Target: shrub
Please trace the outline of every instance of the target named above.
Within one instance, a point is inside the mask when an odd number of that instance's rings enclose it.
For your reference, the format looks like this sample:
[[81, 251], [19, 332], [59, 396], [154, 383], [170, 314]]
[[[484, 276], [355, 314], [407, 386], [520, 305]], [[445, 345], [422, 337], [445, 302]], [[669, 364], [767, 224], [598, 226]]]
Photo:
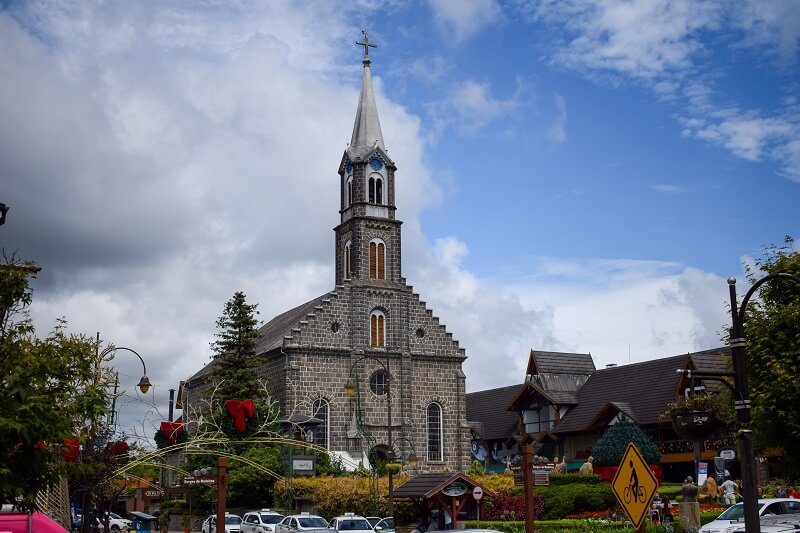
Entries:
[[553, 474], [549, 476], [550, 485], [586, 484], [599, 484], [601, 481], [601, 476], [594, 474], [587, 475], [571, 474]]
[[544, 501], [544, 511], [541, 517], [546, 520], [559, 519], [568, 515], [588, 511], [608, 511], [617, 508], [617, 502], [610, 485], [598, 483], [578, 485], [580, 484], [553, 485], [546, 487], [539, 487], [535, 488], [537, 495]]
[[[525, 505], [524, 496], [514, 495], [507, 492], [500, 492], [486, 502], [484, 515], [487, 520], [516, 521], [525, 519]], [[533, 508], [534, 518], [538, 518], [542, 513], [544, 508], [542, 499], [537, 496], [533, 496]]]

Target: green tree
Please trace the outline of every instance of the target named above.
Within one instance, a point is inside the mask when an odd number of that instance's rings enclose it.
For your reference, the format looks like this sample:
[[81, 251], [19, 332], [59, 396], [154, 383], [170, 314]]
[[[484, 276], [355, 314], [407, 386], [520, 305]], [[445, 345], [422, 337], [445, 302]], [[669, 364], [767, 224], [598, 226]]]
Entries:
[[239, 290], [225, 305], [223, 313], [216, 323], [218, 330], [215, 341], [210, 344], [215, 353], [211, 356], [214, 361], [211, 377], [218, 385], [216, 392], [220, 400], [251, 398], [258, 395], [263, 388], [255, 372], [258, 362], [256, 351], [256, 343], [259, 336], [258, 323], [254, 315], [258, 314], [257, 304], [247, 304], [245, 294]]
[[[757, 448], [762, 451], [769, 448], [778, 448], [783, 450], [783, 470], [780, 477], [795, 478], [800, 477], [800, 371], [800, 284], [791, 280], [775, 279], [762, 285], [757, 298], [752, 299], [748, 304], [744, 327], [746, 341], [749, 390], [753, 404], [752, 425], [755, 432]], [[782, 246], [772, 245], [764, 249], [764, 256], [755, 262], [755, 268], [746, 268], [751, 283], [765, 275], [780, 272], [800, 276], [800, 254], [795, 247], [793, 239], [787, 236]]]
[[635, 442], [648, 464], [658, 464], [660, 460], [660, 452], [657, 444], [636, 425], [626, 418], [614, 424], [603, 437], [598, 440], [592, 449], [592, 454], [595, 466], [618, 466], [629, 442]]
[[0, 366], [3, 370], [0, 375], [0, 499], [4, 502], [14, 501], [23, 508], [34, 509], [36, 495], [56, 483], [66, 471], [62, 457], [65, 438], [80, 434], [88, 421], [100, 418], [107, 411], [107, 398], [95, 341], [87, 336], [65, 333], [66, 321], [60, 320], [46, 338], [38, 338], [28, 312], [33, 296], [28, 282], [39, 270], [32, 262], [15, 260], [12, 256], [0, 264]]

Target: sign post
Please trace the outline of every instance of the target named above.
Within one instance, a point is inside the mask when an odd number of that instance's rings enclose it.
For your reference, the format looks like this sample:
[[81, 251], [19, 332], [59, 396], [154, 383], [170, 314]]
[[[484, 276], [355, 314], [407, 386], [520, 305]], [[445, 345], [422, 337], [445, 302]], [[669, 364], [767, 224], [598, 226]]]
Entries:
[[645, 518], [648, 514], [651, 502], [658, 485], [657, 481], [638, 448], [633, 442], [629, 442], [612, 483], [612, 489], [618, 501], [636, 530], [643, 532], [647, 529]]
[[483, 496], [483, 489], [479, 486], [475, 486], [472, 491], [473, 497], [477, 503], [476, 508], [477, 506], [477, 527], [480, 528], [480, 507], [481, 509], [480, 501]]

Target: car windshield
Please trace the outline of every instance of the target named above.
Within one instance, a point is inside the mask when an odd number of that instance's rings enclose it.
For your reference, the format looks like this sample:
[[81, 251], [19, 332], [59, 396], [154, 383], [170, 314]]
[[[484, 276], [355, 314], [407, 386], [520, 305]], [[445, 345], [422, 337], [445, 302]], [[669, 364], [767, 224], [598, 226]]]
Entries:
[[337, 528], [341, 531], [364, 530], [368, 530], [373, 529], [365, 519], [346, 519], [340, 521], [339, 528]]
[[229, 515], [225, 517], [225, 524], [228, 525], [236, 525], [241, 524], [242, 520], [241, 519], [238, 515]]
[[306, 517], [301, 517], [297, 519], [301, 527], [306, 528], [327, 528], [327, 522], [323, 518], [314, 516], [310, 516]]
[[262, 523], [267, 524], [276, 524], [283, 519], [283, 515], [260, 514]]
[[744, 514], [744, 510], [743, 503], [737, 503], [729, 508], [721, 514], [718, 518], [720, 520], [727, 520], [734, 521], [743, 518]]

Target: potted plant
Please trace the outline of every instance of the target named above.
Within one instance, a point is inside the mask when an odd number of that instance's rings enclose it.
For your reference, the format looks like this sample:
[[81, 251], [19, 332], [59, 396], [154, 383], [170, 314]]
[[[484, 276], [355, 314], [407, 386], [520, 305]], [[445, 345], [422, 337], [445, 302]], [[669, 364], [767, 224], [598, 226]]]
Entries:
[[182, 524], [184, 529], [184, 533], [190, 533], [191, 529], [191, 517], [188, 513], [184, 513], [182, 516]]
[[679, 397], [670, 404], [668, 414], [672, 421], [673, 428], [680, 437], [690, 441], [699, 441], [707, 439], [722, 427], [733, 423], [735, 418], [729, 395], [705, 392]]

